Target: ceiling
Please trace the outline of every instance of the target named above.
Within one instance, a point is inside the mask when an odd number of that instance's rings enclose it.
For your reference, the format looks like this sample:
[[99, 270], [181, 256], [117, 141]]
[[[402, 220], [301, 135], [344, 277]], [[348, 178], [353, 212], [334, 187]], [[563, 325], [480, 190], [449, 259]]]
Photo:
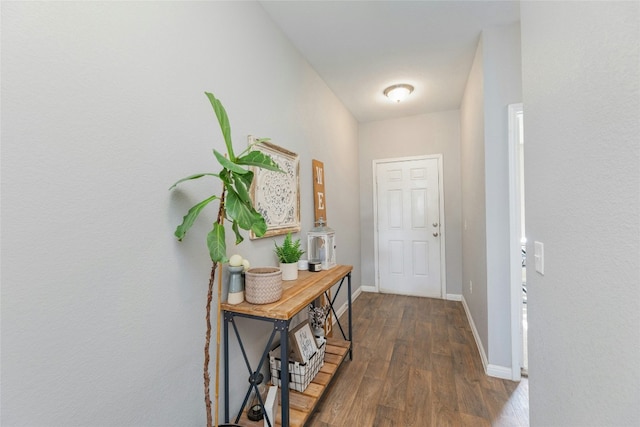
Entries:
[[[519, 22], [519, 1], [424, 1], [260, 1], [265, 10], [359, 122], [367, 122], [459, 108], [467, 78], [482, 29]], [[406, 100], [398, 104], [385, 97], [382, 90], [395, 83], [409, 83], [415, 87], [413, 94]]]

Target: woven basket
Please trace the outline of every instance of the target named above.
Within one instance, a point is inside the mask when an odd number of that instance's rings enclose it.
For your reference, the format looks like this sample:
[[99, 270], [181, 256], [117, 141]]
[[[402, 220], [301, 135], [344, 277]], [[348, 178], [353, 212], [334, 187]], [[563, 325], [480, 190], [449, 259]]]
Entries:
[[[319, 348], [311, 357], [307, 363], [302, 363], [290, 360], [288, 365], [289, 379], [289, 388], [303, 393], [307, 387], [318, 373], [320, 369], [324, 364], [326, 345], [326, 339], [322, 338], [316, 338], [316, 344]], [[271, 380], [273, 385], [281, 386], [281, 361], [280, 357], [281, 351], [280, 346], [277, 347], [269, 353], [270, 358]]]
[[259, 267], [249, 269], [245, 274], [245, 298], [247, 302], [254, 304], [266, 304], [274, 302], [280, 299], [282, 295], [282, 273], [280, 269], [275, 267]]

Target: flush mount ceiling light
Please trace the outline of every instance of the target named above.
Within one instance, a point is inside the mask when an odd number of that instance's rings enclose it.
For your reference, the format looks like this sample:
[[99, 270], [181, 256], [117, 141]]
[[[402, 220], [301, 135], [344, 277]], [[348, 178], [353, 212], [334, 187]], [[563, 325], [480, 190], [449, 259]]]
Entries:
[[414, 88], [412, 85], [406, 84], [397, 84], [386, 88], [383, 93], [390, 99], [398, 103], [406, 98], [413, 92]]

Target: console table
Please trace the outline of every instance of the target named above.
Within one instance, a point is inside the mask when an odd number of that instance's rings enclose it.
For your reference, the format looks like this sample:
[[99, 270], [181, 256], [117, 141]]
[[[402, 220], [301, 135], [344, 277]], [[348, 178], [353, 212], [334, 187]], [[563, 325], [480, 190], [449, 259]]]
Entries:
[[[245, 426], [263, 426], [263, 421], [254, 422], [247, 419], [245, 409], [252, 391], [259, 395], [257, 386], [265, 380], [261, 372], [264, 363], [268, 365], [269, 353], [274, 343], [274, 339], [279, 331], [281, 358], [281, 387], [279, 391], [280, 410], [275, 420], [270, 420], [265, 425], [288, 427], [302, 427], [312, 413], [330, 381], [347, 354], [352, 358], [352, 317], [351, 278], [352, 266], [339, 265], [331, 269], [318, 272], [299, 271], [299, 279], [292, 281], [283, 281], [283, 293], [281, 299], [273, 303], [261, 305], [256, 305], [245, 302], [235, 305], [225, 303], [221, 304], [224, 320], [224, 368], [225, 422], [228, 423], [230, 418], [229, 401], [229, 325], [231, 325], [236, 336], [249, 374], [249, 387], [235, 422]], [[328, 338], [326, 346], [325, 363], [316, 377], [304, 392], [289, 391], [288, 367], [289, 355], [288, 334], [291, 319], [321, 295], [326, 296], [344, 340]], [[271, 323], [273, 327], [271, 334], [257, 367], [253, 368], [248, 360], [240, 334], [235, 323], [235, 317], [243, 317]], [[333, 306], [346, 278], [347, 285], [348, 319], [348, 336], [344, 331]], [[327, 292], [339, 282], [339, 286], [332, 299]], [[265, 405], [261, 397], [259, 405]]]

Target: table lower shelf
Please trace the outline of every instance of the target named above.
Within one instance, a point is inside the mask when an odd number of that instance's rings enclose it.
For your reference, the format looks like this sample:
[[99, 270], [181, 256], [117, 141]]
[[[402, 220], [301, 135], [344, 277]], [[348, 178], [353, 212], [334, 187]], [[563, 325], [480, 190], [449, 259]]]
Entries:
[[[324, 364], [317, 375], [311, 382], [304, 392], [290, 390], [289, 395], [289, 405], [290, 427], [303, 427], [306, 422], [312, 414], [315, 408], [338, 369], [349, 352], [351, 343], [347, 341], [328, 338], [326, 346]], [[264, 420], [256, 421], [252, 421], [248, 419], [245, 412], [241, 418], [239, 424], [248, 427], [262, 427], [267, 425]], [[276, 426], [281, 426], [281, 407], [279, 403], [276, 413]], [[279, 387], [278, 392], [278, 400], [280, 403], [280, 396], [281, 390]]]

